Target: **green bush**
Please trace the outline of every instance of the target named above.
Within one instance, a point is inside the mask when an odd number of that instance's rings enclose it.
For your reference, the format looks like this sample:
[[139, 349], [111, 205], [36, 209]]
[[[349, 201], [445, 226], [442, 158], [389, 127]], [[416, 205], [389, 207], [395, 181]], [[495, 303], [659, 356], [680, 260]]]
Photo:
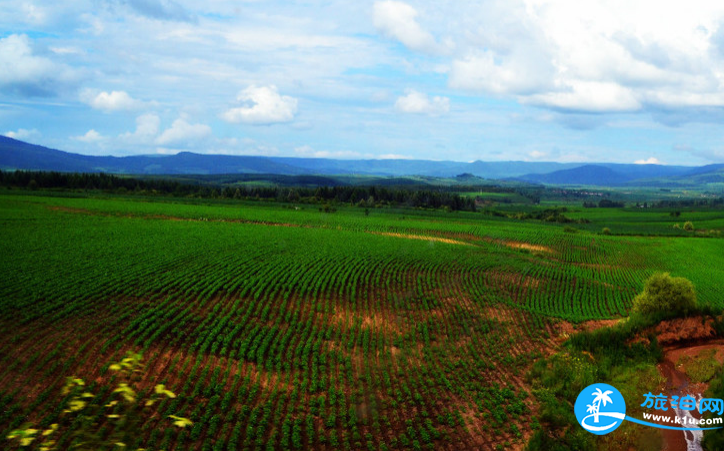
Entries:
[[671, 277], [669, 273], [656, 273], [649, 278], [646, 282], [643, 293], [639, 294], [633, 301], [633, 311], [642, 314], [653, 314], [664, 313], [671, 316], [687, 315], [691, 311], [696, 309], [696, 295], [694, 286], [689, 280], [682, 277]]
[[605, 235], [610, 235], [611, 233], [611, 232], [610, 228], [606, 227], [605, 226], [602, 230], [602, 233]]
[[687, 221], [687, 223], [686, 221], [683, 227], [685, 231], [694, 231], [694, 226], [692, 222], [691, 221]]

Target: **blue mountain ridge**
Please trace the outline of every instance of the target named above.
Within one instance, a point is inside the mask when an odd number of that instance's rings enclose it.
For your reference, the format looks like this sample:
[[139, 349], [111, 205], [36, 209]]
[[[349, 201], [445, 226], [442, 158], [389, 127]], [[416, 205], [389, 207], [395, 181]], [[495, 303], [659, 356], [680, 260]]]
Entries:
[[227, 174], [331, 175], [417, 176], [452, 177], [466, 172], [482, 178], [515, 180], [538, 184], [618, 186], [629, 185], [640, 180], [645, 184], [655, 183], [659, 179], [676, 180], [680, 183], [686, 183], [687, 177], [703, 179], [711, 172], [714, 178], [720, 177], [724, 165], [711, 165], [699, 167], [603, 163], [572, 163], [505, 161], [486, 162], [480, 161], [466, 162], [394, 159], [390, 160], [342, 160], [315, 158], [216, 155], [184, 152], [173, 155], [142, 155], [118, 157], [81, 155], [32, 144], [0, 135], [0, 169], [9, 170], [17, 169], [68, 172], [99, 172], [142, 175]]

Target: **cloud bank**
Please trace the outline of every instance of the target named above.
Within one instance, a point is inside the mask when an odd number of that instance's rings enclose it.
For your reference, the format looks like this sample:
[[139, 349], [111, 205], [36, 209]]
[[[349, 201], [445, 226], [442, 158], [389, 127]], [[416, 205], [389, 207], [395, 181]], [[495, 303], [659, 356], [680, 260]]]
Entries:
[[74, 71], [62, 64], [54, 61], [47, 57], [36, 54], [31, 39], [25, 34], [13, 34], [5, 38], [0, 39], [0, 90], [22, 96], [33, 97], [46, 97], [56, 95], [60, 89], [74, 82], [76, 78]]

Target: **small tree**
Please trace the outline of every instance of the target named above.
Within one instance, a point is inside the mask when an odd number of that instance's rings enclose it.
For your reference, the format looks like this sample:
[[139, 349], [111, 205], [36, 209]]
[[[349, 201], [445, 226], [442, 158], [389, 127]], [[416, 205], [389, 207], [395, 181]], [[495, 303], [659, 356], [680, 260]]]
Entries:
[[684, 225], [684, 230], [688, 231], [692, 231], [694, 230], [694, 226], [692, 222], [690, 221], [686, 221]]
[[610, 235], [611, 233], [611, 232], [610, 228], [606, 227], [605, 226], [602, 230], [602, 233], [605, 235]]
[[685, 315], [691, 310], [696, 307], [696, 295], [693, 283], [684, 277], [671, 277], [669, 273], [656, 273], [649, 278], [645, 284], [643, 293], [639, 294], [633, 301], [633, 311], [644, 314], [663, 313], [669, 313], [674, 316]]

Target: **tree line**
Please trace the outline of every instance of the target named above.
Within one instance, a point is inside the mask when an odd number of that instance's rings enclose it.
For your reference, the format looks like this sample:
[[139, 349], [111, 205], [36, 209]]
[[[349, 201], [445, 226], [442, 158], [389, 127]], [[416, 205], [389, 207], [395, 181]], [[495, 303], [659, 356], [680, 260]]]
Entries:
[[181, 181], [172, 179], [127, 177], [101, 173], [70, 173], [35, 171], [0, 171], [0, 186], [25, 189], [99, 191], [120, 194], [161, 195], [180, 197], [213, 198], [328, 204], [333, 203], [353, 205], [366, 208], [389, 206], [403, 206], [423, 208], [443, 208], [453, 211], [475, 211], [475, 200], [444, 189], [422, 189], [418, 187], [349, 186], [291, 187], [267, 186], [228, 186]]

